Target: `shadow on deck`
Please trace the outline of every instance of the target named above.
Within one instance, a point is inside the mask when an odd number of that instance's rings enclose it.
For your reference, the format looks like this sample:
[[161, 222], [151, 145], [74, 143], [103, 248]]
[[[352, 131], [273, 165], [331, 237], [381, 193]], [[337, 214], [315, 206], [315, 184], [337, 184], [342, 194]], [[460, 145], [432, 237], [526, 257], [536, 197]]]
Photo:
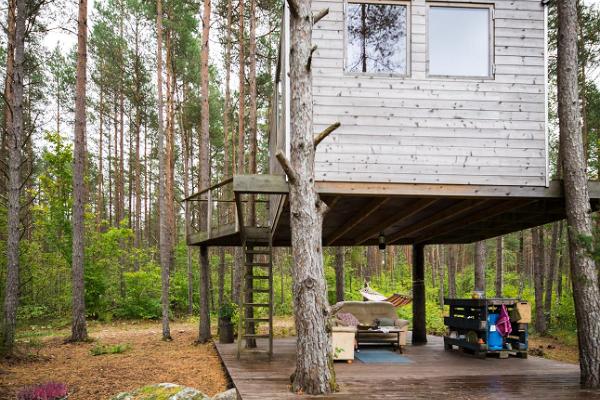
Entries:
[[[456, 350], [444, 351], [442, 338], [429, 336], [429, 344], [422, 346], [407, 346], [405, 354], [412, 362], [408, 364], [365, 364], [355, 360], [353, 364], [335, 363], [336, 377], [341, 388], [340, 392], [325, 397], [297, 396], [289, 392], [289, 378], [294, 369], [295, 361], [295, 338], [275, 339], [274, 344], [274, 356], [270, 362], [264, 352], [244, 352], [240, 360], [236, 360], [236, 344], [217, 344], [217, 349], [232, 380], [243, 400], [262, 399], [302, 399], [306, 398], [339, 399], [498, 399], [600, 399], [600, 393], [581, 390], [579, 386], [579, 366], [535, 357], [524, 359], [511, 358], [507, 359], [489, 358], [482, 360]], [[258, 341], [259, 348], [265, 344]]]

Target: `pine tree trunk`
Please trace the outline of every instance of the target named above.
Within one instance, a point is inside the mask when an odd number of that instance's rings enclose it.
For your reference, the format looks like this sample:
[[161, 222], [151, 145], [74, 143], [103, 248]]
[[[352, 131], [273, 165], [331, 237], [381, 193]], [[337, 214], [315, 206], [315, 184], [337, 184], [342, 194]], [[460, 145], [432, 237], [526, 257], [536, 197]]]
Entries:
[[499, 236], [496, 240], [496, 266], [495, 289], [495, 296], [500, 299], [503, 295], [504, 266], [503, 254], [504, 250], [504, 243], [503, 236]]
[[162, 336], [163, 340], [171, 340], [169, 321], [169, 285], [172, 256], [172, 251], [168, 226], [168, 206], [166, 185], [167, 183], [167, 157], [165, 149], [165, 136], [163, 124], [163, 99], [162, 64], [162, 42], [163, 38], [162, 25], [162, 0], [157, 0], [157, 75], [158, 97], [158, 146], [159, 168], [159, 244], [161, 271], [161, 279], [162, 283], [161, 292], [162, 316]]
[[[256, 0], [250, 0], [249, 53], [249, 133], [249, 174], [256, 174], [257, 168], [256, 162], [257, 150], [257, 99], [256, 76]], [[248, 205], [249, 209], [248, 213], [249, 225], [253, 227], [256, 223], [256, 211], [255, 196], [250, 194]]]
[[344, 301], [345, 293], [345, 273], [344, 269], [345, 257], [345, 248], [341, 246], [336, 247], [335, 260], [336, 291], [336, 302]]
[[439, 305], [443, 310], [444, 304], [444, 267], [445, 261], [443, 255], [443, 250], [442, 245], [437, 245], [438, 263], [437, 268], [439, 269], [437, 270], [439, 277]]
[[475, 243], [475, 251], [474, 272], [475, 276], [474, 281], [474, 290], [481, 291], [485, 294], [486, 286], [485, 272], [486, 262], [486, 252], [485, 241], [479, 241]]
[[524, 231], [519, 231], [519, 250], [517, 256], [517, 274], [520, 279], [519, 280], [518, 298], [521, 299], [523, 295], [524, 286], [526, 274], [525, 273], [525, 259], [524, 236]]
[[73, 193], [72, 242], [73, 308], [73, 315], [70, 341], [82, 341], [87, 339], [87, 332], [85, 312], [84, 269], [85, 227], [84, 220], [85, 204], [87, 200], [87, 192], [85, 184], [86, 155], [86, 93], [87, 53], [87, 0], [79, 0], [77, 66], [76, 89], [75, 120], [73, 171]]
[[581, 382], [584, 387], [596, 388], [600, 387], [600, 291], [597, 267], [593, 259], [588, 253], [581, 237], [592, 238], [592, 224], [583, 145], [579, 111], [577, 74], [578, 64], [577, 41], [577, 13], [575, 0], [562, 0], [557, 3], [559, 24], [558, 57], [558, 107], [560, 134], [560, 146], [563, 159], [563, 179], [570, 247], [571, 273], [579, 346], [579, 353], [581, 376]]
[[[210, 183], [209, 135], [209, 45], [211, 0], [204, 0], [202, 20], [202, 44], [200, 64], [201, 72], [201, 110], [200, 133], [200, 159], [199, 174], [200, 178], [199, 187], [202, 189], [209, 187]], [[199, 332], [198, 341], [203, 344], [210, 339], [210, 305], [208, 296], [210, 296], [209, 285], [208, 279], [210, 274], [208, 260], [208, 251], [205, 247], [201, 247], [200, 262], [201, 274], [200, 297], [200, 311]], [[207, 218], [208, 207], [213, 206], [202, 201], [200, 218], [202, 229], [207, 231], [210, 227], [211, 222]]]
[[543, 300], [544, 290], [545, 264], [544, 239], [543, 227], [532, 228], [532, 246], [533, 258], [534, 280], [535, 302], [535, 328], [538, 333], [545, 334], [547, 329], [543, 306], [544, 306]]
[[552, 230], [550, 247], [549, 252], [549, 259], [545, 285], [545, 289], [544, 310], [547, 323], [551, 323], [552, 300], [553, 288], [553, 284], [556, 278], [555, 276], [557, 267], [557, 248], [558, 234], [559, 222], [552, 223]]
[[11, 96], [9, 103], [12, 113], [12, 120], [10, 125], [7, 139], [8, 151], [8, 185], [7, 238], [6, 245], [7, 263], [6, 286], [4, 298], [2, 325], [2, 345], [0, 350], [4, 354], [9, 354], [13, 352], [15, 336], [16, 320], [19, 297], [19, 275], [20, 264], [19, 259], [20, 227], [19, 214], [20, 210], [22, 149], [24, 138], [23, 132], [24, 50], [26, 14], [26, 0], [16, 0], [16, 8], [14, 46], [14, 66], [12, 79], [9, 79]]
[[[135, 171], [135, 207], [134, 244], [136, 249], [141, 250], [142, 246], [141, 215], [141, 172], [140, 149], [140, 141], [142, 118], [142, 106], [141, 79], [139, 47], [139, 23], [136, 18], [135, 29], [135, 58], [134, 62], [135, 68], [135, 105], [136, 109], [135, 118], [135, 157], [134, 161]], [[137, 272], [139, 269], [139, 262], [136, 258], [134, 268]]]
[[330, 311], [327, 296], [322, 249], [322, 223], [326, 205], [319, 199], [315, 186], [314, 160], [315, 154], [313, 120], [312, 75], [309, 66], [312, 43], [312, 13], [310, 0], [291, 0], [295, 5], [290, 24], [290, 73], [291, 93], [290, 112], [292, 116], [291, 121], [290, 143], [291, 165], [296, 175], [295, 179], [290, 185], [290, 206], [292, 241], [292, 251], [294, 266], [292, 270], [295, 318], [297, 334], [296, 368], [292, 382], [292, 391], [310, 394], [326, 394], [335, 390], [335, 379], [331, 349], [331, 341], [327, 326]]
[[456, 276], [457, 266], [459, 255], [459, 249], [457, 245], [451, 245], [449, 249], [448, 260], [448, 298], [456, 298]]

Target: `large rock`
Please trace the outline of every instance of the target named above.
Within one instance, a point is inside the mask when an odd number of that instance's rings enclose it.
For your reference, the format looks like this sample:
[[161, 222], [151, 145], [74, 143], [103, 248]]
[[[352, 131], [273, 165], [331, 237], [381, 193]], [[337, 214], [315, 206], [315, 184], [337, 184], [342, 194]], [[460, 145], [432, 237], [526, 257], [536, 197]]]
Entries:
[[203, 393], [193, 388], [170, 383], [159, 383], [161, 384], [150, 385], [137, 389], [131, 392], [127, 392], [121, 393], [113, 397], [112, 400], [210, 400], [210, 398]]

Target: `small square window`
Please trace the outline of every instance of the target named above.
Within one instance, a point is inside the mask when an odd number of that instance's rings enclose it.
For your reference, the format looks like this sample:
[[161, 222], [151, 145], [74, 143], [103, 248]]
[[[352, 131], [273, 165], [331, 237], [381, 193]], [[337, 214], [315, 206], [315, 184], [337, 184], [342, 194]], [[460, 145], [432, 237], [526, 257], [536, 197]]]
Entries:
[[487, 77], [491, 76], [491, 9], [487, 7], [461, 7], [431, 6], [429, 10], [428, 27], [428, 68], [429, 75], [448, 76]]
[[407, 68], [407, 6], [399, 4], [365, 3], [358, 3], [352, 2], [347, 4], [346, 23], [346, 56], [345, 71], [349, 72], [406, 74]]

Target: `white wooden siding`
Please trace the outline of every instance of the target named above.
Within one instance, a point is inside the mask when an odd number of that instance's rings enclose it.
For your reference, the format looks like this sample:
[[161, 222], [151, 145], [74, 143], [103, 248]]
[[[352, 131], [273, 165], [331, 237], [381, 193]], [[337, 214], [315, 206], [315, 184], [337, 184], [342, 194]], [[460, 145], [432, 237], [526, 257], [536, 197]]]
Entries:
[[330, 13], [316, 25], [313, 34], [313, 41], [318, 47], [313, 58], [314, 132], [320, 131], [335, 121], [341, 121], [341, 127], [319, 145], [316, 161], [317, 179], [336, 181], [442, 183], [459, 184], [522, 185], [545, 186], [547, 170], [545, 130], [545, 75], [544, 10], [539, 0], [494, 0], [494, 61], [496, 69], [493, 79], [431, 78], [427, 76], [427, 28], [426, 23], [427, 3], [423, 0], [415, 0], [410, 3], [409, 58], [408, 77], [344, 73], [344, 0], [312, 0], [314, 11], [329, 7]]

